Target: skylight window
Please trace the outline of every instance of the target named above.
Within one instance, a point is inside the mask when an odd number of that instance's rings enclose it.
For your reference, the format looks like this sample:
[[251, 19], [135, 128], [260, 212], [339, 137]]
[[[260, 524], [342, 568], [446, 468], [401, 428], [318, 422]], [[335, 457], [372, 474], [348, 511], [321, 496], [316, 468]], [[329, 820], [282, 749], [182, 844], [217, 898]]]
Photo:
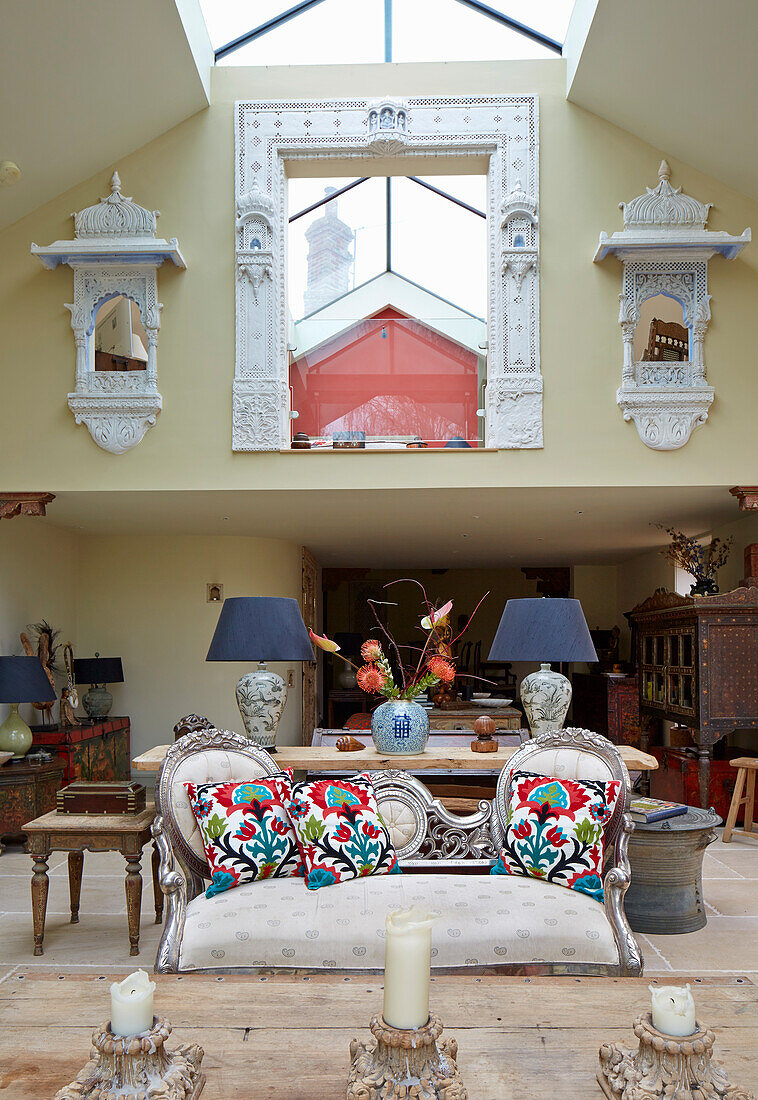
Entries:
[[281, 65], [432, 61], [494, 60], [553, 57], [561, 50], [574, 0], [289, 0], [200, 0], [218, 64], [253, 65]]

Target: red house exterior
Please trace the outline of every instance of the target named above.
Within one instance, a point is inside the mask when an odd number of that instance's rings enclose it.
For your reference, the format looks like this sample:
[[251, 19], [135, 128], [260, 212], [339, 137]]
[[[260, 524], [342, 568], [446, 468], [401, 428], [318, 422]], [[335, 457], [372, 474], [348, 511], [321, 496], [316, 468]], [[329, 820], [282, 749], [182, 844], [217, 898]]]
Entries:
[[388, 306], [297, 359], [293, 357], [290, 368], [293, 408], [300, 414], [292, 429], [314, 437], [331, 436], [335, 431], [362, 430], [368, 437], [401, 438], [418, 436], [432, 446], [443, 446], [453, 436], [463, 437], [475, 446], [478, 432], [478, 357], [474, 352], [420, 322]]

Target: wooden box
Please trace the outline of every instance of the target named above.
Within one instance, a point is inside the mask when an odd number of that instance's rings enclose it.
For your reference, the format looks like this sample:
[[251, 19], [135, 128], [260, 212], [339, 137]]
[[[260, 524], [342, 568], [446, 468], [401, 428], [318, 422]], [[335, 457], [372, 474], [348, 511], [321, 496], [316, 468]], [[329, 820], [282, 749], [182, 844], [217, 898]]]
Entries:
[[146, 790], [143, 784], [131, 782], [75, 782], [58, 791], [56, 808], [59, 813], [90, 815], [119, 814], [138, 814], [146, 808]]
[[[679, 802], [691, 806], [699, 806], [699, 791], [698, 758], [693, 752], [673, 747], [653, 747], [647, 750], [659, 760], [659, 769], [650, 773], [650, 794], [654, 798]], [[726, 820], [737, 776], [737, 769], [731, 766], [728, 759], [714, 759], [711, 764], [710, 791], [710, 802], [716, 813]], [[730, 757], [753, 755], [744, 749], [731, 748], [726, 751]], [[738, 822], [744, 819], [744, 807], [740, 807]]]

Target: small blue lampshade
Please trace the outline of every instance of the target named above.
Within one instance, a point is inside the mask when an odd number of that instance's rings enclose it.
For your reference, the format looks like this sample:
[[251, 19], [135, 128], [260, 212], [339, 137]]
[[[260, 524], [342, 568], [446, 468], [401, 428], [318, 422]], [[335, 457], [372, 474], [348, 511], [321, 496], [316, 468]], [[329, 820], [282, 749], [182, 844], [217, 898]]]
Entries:
[[212, 661], [314, 661], [314, 652], [297, 601], [291, 598], [267, 597], [231, 597], [224, 601], [215, 632], [206, 659]]
[[564, 598], [525, 598], [508, 600], [487, 660], [497, 661], [550, 662], [596, 662], [598, 659], [579, 600]]
[[26, 702], [53, 702], [56, 698], [56, 694], [38, 657], [32, 656], [0, 656], [0, 702], [14, 704]]
[[82, 658], [74, 660], [74, 679], [77, 684], [103, 685], [124, 682], [124, 678], [121, 657], [100, 657], [99, 655], [93, 658]]

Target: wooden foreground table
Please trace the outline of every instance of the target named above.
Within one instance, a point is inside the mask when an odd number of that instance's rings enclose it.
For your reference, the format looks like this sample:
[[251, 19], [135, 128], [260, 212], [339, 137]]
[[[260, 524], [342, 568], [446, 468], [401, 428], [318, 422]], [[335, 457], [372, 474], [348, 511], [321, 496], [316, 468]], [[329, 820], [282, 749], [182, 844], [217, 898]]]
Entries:
[[[202, 1068], [208, 1078], [201, 1100], [341, 1100], [345, 1095], [351, 1037], [370, 1039], [368, 1020], [382, 1005], [382, 978], [334, 975], [276, 975], [233, 977], [156, 975], [155, 1009], [174, 1025], [168, 1048], [187, 1042], [199, 1043], [206, 1050]], [[611, 1040], [634, 1046], [633, 1017], [651, 1007], [647, 979], [459, 977], [435, 977], [431, 987], [431, 1007], [459, 1045], [458, 1063], [471, 1100], [600, 1100], [602, 1095], [595, 1080], [600, 1043]], [[92, 1028], [108, 1019], [111, 972], [61, 976], [32, 970], [11, 973], [0, 985], [0, 1096], [15, 1100], [47, 1100], [69, 1082], [88, 1058]], [[758, 1082], [758, 1064], [754, 1055], [758, 1010], [758, 986], [745, 976], [692, 980], [699, 1020], [716, 1031], [716, 1057], [725, 1063], [732, 1082], [754, 1091]]]
[[[425, 752], [414, 756], [382, 755], [375, 750], [367, 732], [367, 748], [348, 754], [327, 746], [280, 746], [274, 758], [281, 768], [291, 767], [294, 771], [331, 772], [348, 769], [354, 772], [365, 770], [372, 771], [392, 768], [418, 772], [432, 770], [481, 772], [487, 770], [499, 772], [517, 747], [500, 747], [496, 753], [482, 754], [473, 752], [467, 747], [451, 747], [436, 749], [432, 737]], [[655, 770], [658, 766], [656, 758], [633, 747], [621, 745], [619, 751], [629, 771]], [[169, 745], [159, 745], [134, 758], [131, 764], [136, 771], [157, 772], [168, 750]], [[362, 730], [352, 734], [362, 740]]]

